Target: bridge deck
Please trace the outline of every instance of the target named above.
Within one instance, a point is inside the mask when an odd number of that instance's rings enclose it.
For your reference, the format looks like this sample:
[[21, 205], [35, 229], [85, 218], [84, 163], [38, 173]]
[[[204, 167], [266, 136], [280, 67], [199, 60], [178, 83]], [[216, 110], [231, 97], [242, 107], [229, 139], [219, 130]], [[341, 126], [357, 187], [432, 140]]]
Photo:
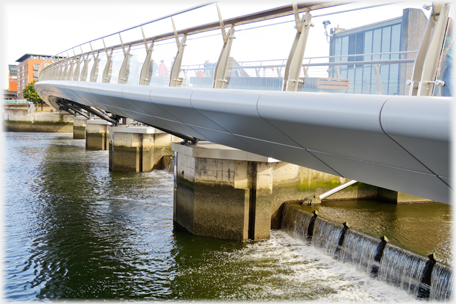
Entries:
[[374, 185], [450, 204], [450, 174], [449, 170], [450, 132], [450, 98], [372, 95], [332, 94], [318, 93], [204, 89], [161, 87], [81, 82], [75, 81], [49, 80], [36, 83], [35, 87], [39, 95], [58, 108], [55, 102], [60, 98], [67, 99], [139, 121], [163, 129], [225, 145]]

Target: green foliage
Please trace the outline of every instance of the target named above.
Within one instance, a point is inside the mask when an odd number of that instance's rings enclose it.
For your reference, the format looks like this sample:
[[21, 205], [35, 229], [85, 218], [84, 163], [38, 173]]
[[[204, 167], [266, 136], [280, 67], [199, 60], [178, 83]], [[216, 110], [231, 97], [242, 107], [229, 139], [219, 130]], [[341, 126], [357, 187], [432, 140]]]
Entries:
[[23, 89], [23, 97], [29, 101], [34, 103], [36, 106], [45, 104], [44, 103], [44, 102], [41, 98], [36, 92], [34, 88], [34, 83], [35, 85], [36, 80], [27, 85], [26, 88]]

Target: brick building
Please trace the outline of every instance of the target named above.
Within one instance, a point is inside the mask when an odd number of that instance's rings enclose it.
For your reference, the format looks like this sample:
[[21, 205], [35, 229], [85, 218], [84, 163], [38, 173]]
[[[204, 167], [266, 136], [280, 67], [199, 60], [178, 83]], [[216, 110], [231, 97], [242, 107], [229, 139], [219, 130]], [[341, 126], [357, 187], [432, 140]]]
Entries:
[[17, 99], [23, 99], [22, 91], [27, 85], [29, 83], [34, 81], [38, 79], [38, 71], [41, 63], [49, 57], [51, 57], [47, 55], [26, 54], [15, 61], [19, 63], [17, 67]]

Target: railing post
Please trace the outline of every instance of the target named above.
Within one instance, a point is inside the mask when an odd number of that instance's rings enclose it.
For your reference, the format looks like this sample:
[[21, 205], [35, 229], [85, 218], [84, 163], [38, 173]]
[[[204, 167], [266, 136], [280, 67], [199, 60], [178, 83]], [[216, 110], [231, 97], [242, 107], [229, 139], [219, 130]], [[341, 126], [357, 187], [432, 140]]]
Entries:
[[94, 60], [94, 61], [90, 74], [89, 82], [96, 82], [98, 75], [98, 65], [100, 60], [99, 56], [100, 52], [98, 50], [97, 56], [96, 58], [91, 44], [92, 43], [89, 43], [92, 51], [92, 56]]
[[372, 64], [375, 76], [377, 89], [377, 94], [379, 95], [383, 95], [383, 88], [380, 71], [380, 64]]
[[299, 18], [299, 14], [296, 3], [293, 3], [293, 7], [295, 14], [295, 19], [297, 32], [295, 38], [293, 45], [288, 58], [284, 78], [284, 84], [283, 91], [297, 91], [298, 86], [299, 82], [299, 76], [301, 69], [303, 59], [308, 35], [311, 24], [311, 16], [309, 8], [301, 21]]
[[51, 73], [50, 74], [51, 79], [54, 80], [55, 78], [54, 79], [55, 71], [55, 66], [53, 61], [51, 64], [52, 65], [50, 69]]
[[124, 55], [124, 59], [121, 66], [119, 73], [118, 82], [120, 84], [126, 84], [128, 80], [129, 74], [129, 70], [130, 60], [132, 56], [130, 53], [131, 48], [130, 44], [127, 51], [126, 52], [121, 36], [119, 32], [119, 37], [121, 42], [122, 48]]
[[179, 76], [182, 60], [186, 43], [187, 36], [185, 33], [184, 35], [180, 42], [179, 42], [177, 33], [174, 22], [172, 16], [171, 19], [174, 30], [176, 42], [178, 49], [178, 51], [175, 57], [171, 71], [170, 76], [170, 82], [169, 86], [172, 87], [177, 87], [179, 83], [180, 85], [182, 81], [178, 78]]
[[57, 76], [57, 80], [61, 80], [62, 78], [62, 72], [64, 69], [64, 67], [62, 63], [59, 63], [58, 65]]
[[103, 42], [107, 58], [106, 65], [105, 65], [102, 77], [102, 82], [104, 83], [108, 83], [110, 82], [112, 66], [111, 67], [112, 61], [112, 57], [113, 49], [111, 49], [111, 53], [109, 55], [104, 41], [104, 39], [103, 38]]
[[147, 54], [142, 67], [140, 74], [140, 80], [139, 84], [142, 85], [149, 85], [152, 77], [153, 69], [153, 64], [152, 55], [154, 43], [154, 41], [152, 41], [150, 47], [148, 47], [146, 39], [144, 33], [143, 28], [141, 27], [144, 43], [146, 51]]
[[68, 67], [68, 71], [66, 76], [66, 80], [70, 80], [70, 82], [73, 78], [73, 76], [75, 60], [73, 57], [70, 62]]
[[[88, 65], [91, 60], [88, 53], [87, 56], [84, 56], [83, 52], [82, 54], [83, 62], [84, 62], [82, 70], [80, 76], [80, 81], [86, 81], [87, 77], [88, 69]], [[81, 51], [82, 53], [82, 49], [81, 47]]]
[[431, 13], [416, 59], [412, 74], [412, 79], [410, 82], [410, 88], [409, 95], [416, 96], [431, 96], [433, 91], [435, 77], [440, 54], [442, 46], [450, 7], [450, 3], [433, 3]]
[[83, 55], [80, 56], [80, 57], [76, 59], [76, 66], [74, 70], [73, 77], [73, 81], [77, 81], [79, 80], [80, 70], [80, 66], [82, 61], [82, 57]]
[[61, 77], [62, 80], [66, 80], [67, 74], [69, 66], [69, 60], [67, 60], [65, 64], [63, 66]]
[[228, 65], [229, 61], [229, 57], [232, 45], [233, 39], [235, 38], [234, 33], [235, 33], [234, 24], [231, 27], [227, 35], [226, 33], [222, 17], [221, 16], [220, 10], [217, 3], [217, 8], [221, 29], [224, 43], [218, 60], [216, 66], [214, 73], [213, 88], [223, 89], [228, 83], [225, 78]]

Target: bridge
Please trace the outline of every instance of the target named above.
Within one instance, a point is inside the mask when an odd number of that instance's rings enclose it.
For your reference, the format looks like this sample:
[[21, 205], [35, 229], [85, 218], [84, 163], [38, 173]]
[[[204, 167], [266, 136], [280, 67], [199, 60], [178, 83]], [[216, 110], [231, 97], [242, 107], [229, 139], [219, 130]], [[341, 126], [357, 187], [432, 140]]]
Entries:
[[[146, 37], [143, 27], [162, 21], [201, 7], [197, 7], [152, 21], [108, 36], [119, 37], [119, 43], [106, 46], [107, 36], [61, 52], [44, 62], [40, 69], [39, 80], [35, 85], [36, 91], [51, 106], [73, 113], [92, 113], [114, 124], [122, 118], [129, 118], [177, 136], [192, 144], [202, 141], [209, 141], [335, 175], [449, 204], [451, 203], [450, 148], [451, 98], [432, 95], [446, 82], [436, 77], [449, 12], [450, 4], [434, 4], [419, 49], [415, 51], [413, 60], [405, 51], [393, 50], [379, 52], [373, 49], [361, 56], [345, 54], [318, 58], [304, 58], [309, 34], [312, 30], [312, 15], [330, 8], [343, 10], [343, 5], [320, 3], [303, 3], [284, 6], [230, 19], [223, 19], [218, 9], [219, 21], [177, 31], [173, 21], [173, 31]], [[295, 26], [289, 45], [274, 47], [291, 49], [288, 58], [266, 61], [241, 61], [234, 58], [235, 31], [241, 32], [244, 26], [266, 23], [265, 27], [279, 27], [283, 19]], [[205, 60], [195, 63], [188, 60], [184, 51], [195, 42], [208, 40], [215, 31], [220, 31], [217, 37], [223, 44], [215, 63]], [[390, 87], [382, 85], [382, 67], [413, 65], [412, 71], [404, 95], [386, 94]], [[369, 66], [375, 92], [368, 94], [349, 94], [349, 67]], [[172, 67], [161, 74], [159, 61], [170, 44], [174, 49]], [[142, 32], [142, 39], [124, 42], [121, 35], [129, 31]], [[320, 66], [320, 75], [309, 73]], [[92, 48], [97, 42], [100, 48]]]

